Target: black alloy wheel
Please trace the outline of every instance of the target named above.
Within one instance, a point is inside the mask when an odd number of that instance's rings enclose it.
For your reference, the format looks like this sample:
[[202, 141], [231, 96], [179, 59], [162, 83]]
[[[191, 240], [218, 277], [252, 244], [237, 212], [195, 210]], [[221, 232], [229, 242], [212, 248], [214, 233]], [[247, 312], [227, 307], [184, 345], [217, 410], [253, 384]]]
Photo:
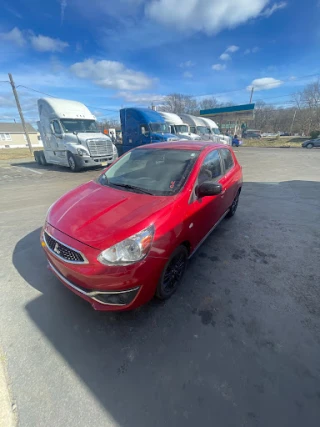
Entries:
[[239, 191], [234, 199], [232, 204], [227, 215], [225, 216], [228, 218], [230, 218], [234, 216], [236, 212], [238, 206], [240, 193]]
[[177, 289], [181, 282], [185, 272], [187, 266], [188, 254], [187, 248], [184, 246], [179, 246], [173, 253], [167, 263], [164, 269], [157, 287], [156, 294], [157, 297], [162, 300], [170, 298]]

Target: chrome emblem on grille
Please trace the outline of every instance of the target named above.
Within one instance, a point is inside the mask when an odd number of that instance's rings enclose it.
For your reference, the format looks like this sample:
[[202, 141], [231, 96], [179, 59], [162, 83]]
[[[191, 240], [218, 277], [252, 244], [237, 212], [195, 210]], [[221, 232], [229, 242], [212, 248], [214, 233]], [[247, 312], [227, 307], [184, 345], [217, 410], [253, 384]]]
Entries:
[[54, 250], [55, 253], [60, 254], [59, 245], [60, 244], [56, 243], [53, 250]]

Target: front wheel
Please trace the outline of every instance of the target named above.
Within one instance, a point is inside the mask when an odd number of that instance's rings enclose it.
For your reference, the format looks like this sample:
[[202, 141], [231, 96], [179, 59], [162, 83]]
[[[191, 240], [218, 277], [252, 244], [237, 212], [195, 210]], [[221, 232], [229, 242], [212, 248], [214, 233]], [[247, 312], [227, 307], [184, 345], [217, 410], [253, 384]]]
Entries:
[[187, 266], [188, 254], [187, 248], [184, 246], [179, 246], [172, 254], [165, 267], [163, 271], [157, 287], [156, 293], [156, 297], [162, 300], [170, 298], [179, 286], [182, 280]]
[[313, 144], [312, 143], [308, 143], [306, 146], [307, 149], [309, 149], [313, 148]]
[[75, 156], [72, 153], [68, 153], [68, 163], [70, 168], [72, 172], [76, 172], [80, 170], [80, 169], [76, 161], [76, 160]]
[[236, 212], [238, 206], [239, 200], [240, 192], [239, 190], [235, 198], [234, 199], [232, 204], [227, 215], [225, 216], [228, 218], [230, 218], [234, 216]]

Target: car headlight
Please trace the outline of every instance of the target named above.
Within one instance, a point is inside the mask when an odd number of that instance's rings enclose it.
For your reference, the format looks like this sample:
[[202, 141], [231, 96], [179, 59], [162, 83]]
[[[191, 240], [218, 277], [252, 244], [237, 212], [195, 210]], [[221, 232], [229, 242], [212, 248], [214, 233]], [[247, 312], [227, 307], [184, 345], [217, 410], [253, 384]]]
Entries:
[[111, 266], [114, 265], [127, 265], [135, 263], [145, 258], [148, 254], [151, 247], [154, 235], [154, 227], [152, 224], [151, 226], [121, 242], [120, 242], [109, 248], [101, 252], [97, 260], [103, 264]]
[[77, 152], [80, 156], [87, 156], [89, 155], [85, 149], [79, 148], [78, 147]]

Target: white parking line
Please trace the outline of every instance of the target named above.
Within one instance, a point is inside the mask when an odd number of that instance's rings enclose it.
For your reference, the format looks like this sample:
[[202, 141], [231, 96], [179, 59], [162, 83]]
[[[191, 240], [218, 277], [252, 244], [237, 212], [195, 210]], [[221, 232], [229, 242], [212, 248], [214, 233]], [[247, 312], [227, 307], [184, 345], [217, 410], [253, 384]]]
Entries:
[[17, 168], [21, 170], [26, 170], [30, 171], [34, 173], [40, 174], [44, 174], [42, 172], [28, 168], [22, 168], [17, 166], [13, 166], [11, 167]]

